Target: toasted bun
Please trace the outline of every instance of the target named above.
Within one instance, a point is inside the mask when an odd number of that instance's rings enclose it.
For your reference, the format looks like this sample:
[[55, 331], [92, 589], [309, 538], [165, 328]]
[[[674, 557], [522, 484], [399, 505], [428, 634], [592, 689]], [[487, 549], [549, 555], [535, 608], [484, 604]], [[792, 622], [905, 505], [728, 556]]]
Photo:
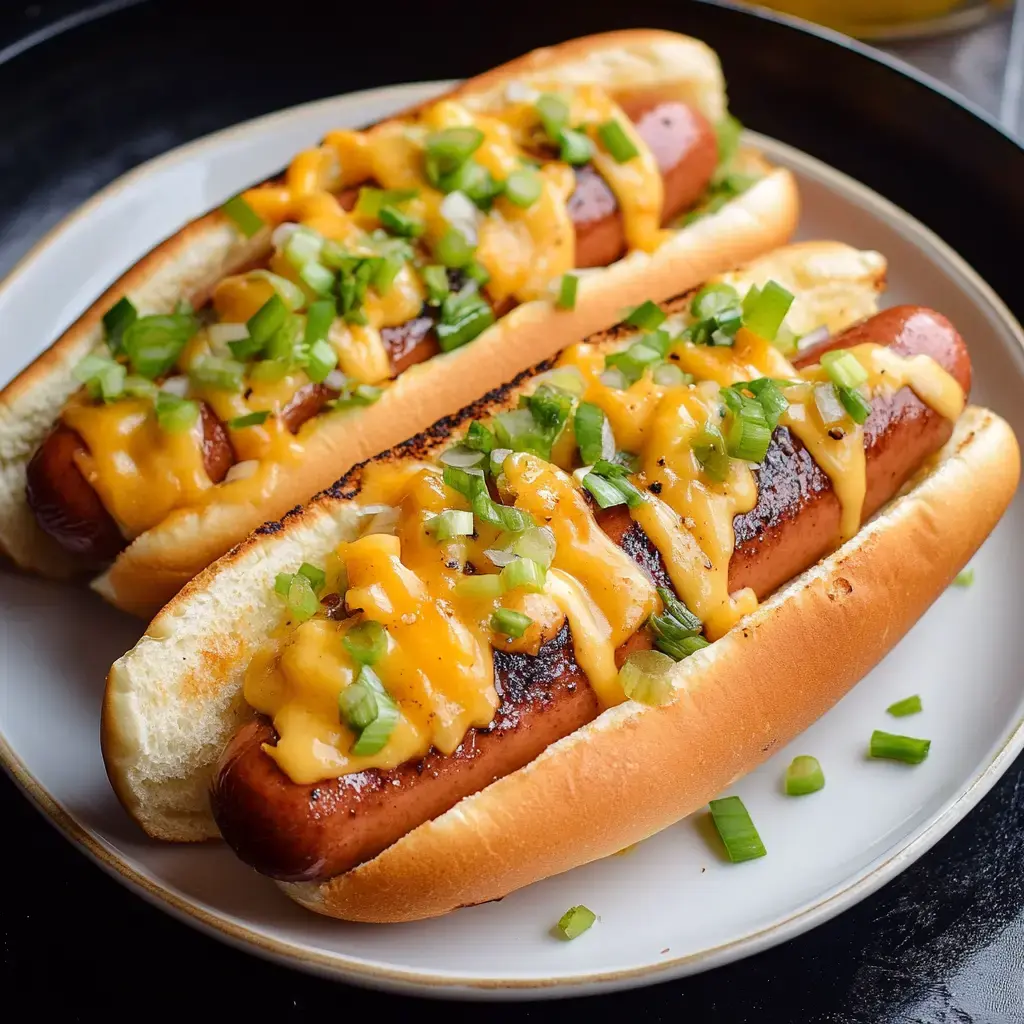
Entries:
[[[625, 309], [649, 298], [661, 300], [786, 241], [796, 225], [798, 206], [795, 184], [788, 171], [776, 170], [717, 212], [684, 229], [653, 254], [634, 252], [610, 267], [583, 273], [574, 311], [561, 311], [545, 300], [522, 304], [468, 346], [409, 369], [373, 407], [324, 419], [310, 434], [301, 468], [281, 480], [270, 501], [256, 506], [218, 504], [177, 512], [136, 539], [93, 586], [114, 605], [139, 615], [151, 615], [189, 579], [263, 522], [274, 519], [329, 484], [350, 466], [411, 434], [571, 342], [617, 322]], [[217, 211], [195, 221], [153, 251], [112, 286], [62, 337], [0, 394], [0, 549], [26, 568], [54, 576], [72, 575], [83, 567], [40, 531], [25, 501], [25, 467], [78, 383], [71, 374], [75, 363], [103, 342], [102, 314], [126, 294], [143, 314], [169, 311], [182, 296], [203, 302], [217, 281], [270, 251], [268, 231], [244, 241]], [[671, 32], [636, 30], [587, 37], [532, 53], [463, 84], [451, 94], [481, 110], [498, 101], [511, 80], [540, 84], [596, 82], [618, 96], [647, 92], [687, 100], [714, 122], [726, 112], [724, 86], [718, 59], [704, 43]]]
[[[207, 800], [212, 771], [228, 739], [254, 714], [242, 698], [242, 679], [251, 653], [279, 623], [283, 607], [273, 591], [274, 576], [305, 561], [320, 562], [326, 553], [358, 533], [361, 467], [357, 467], [336, 486], [281, 522], [264, 527], [186, 586], [155, 618], [138, 646], [115, 663], [109, 674], [102, 719], [103, 751], [109, 777], [122, 803], [150, 835], [167, 840], [200, 840], [218, 835]], [[834, 242], [804, 242], [769, 253], [729, 277], [736, 283], [776, 278], [791, 288], [796, 296], [793, 313], [836, 330], [875, 310], [886, 267], [884, 257]], [[461, 424], [517, 403], [516, 381], [456, 414], [440, 421], [423, 434], [377, 458], [391, 460], [424, 457], [447, 444], [448, 436]], [[588, 340], [596, 344], [618, 344], [631, 330], [620, 327]], [[686, 308], [690, 299], [684, 295], [662, 305], [669, 314]]]
[[612, 854], [659, 831], [701, 807], [824, 714], [895, 645], [940, 594], [981, 544], [1011, 501], [1019, 477], [1019, 450], [1010, 426], [989, 411], [970, 406], [959, 422], [952, 438], [925, 475], [836, 552], [791, 582], [719, 641], [676, 665], [677, 702], [662, 708], [623, 703], [552, 746], [524, 768], [496, 782], [403, 837], [370, 862], [324, 883], [280, 883], [286, 893], [311, 910], [337, 918], [367, 922], [401, 922], [437, 916], [460, 907], [497, 899], [528, 884]]

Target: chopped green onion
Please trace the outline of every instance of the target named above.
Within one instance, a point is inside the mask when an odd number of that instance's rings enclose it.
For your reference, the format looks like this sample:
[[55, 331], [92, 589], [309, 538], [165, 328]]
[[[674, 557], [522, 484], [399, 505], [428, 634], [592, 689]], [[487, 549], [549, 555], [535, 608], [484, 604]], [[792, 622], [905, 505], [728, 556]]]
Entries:
[[519, 409], [501, 413], [492, 420], [498, 444], [502, 447], [519, 452], [530, 452], [546, 460], [550, 459], [551, 447], [551, 439], [538, 422], [530, 409]]
[[894, 703], [887, 708], [887, 713], [895, 717], [904, 717], [921, 712], [923, 708], [921, 697], [918, 695], [914, 695]]
[[850, 387], [841, 386], [837, 388], [838, 397], [844, 408], [852, 420], [858, 424], [863, 424], [871, 413], [872, 407], [869, 401], [863, 397], [859, 391]]
[[442, 464], [467, 468], [479, 465], [486, 457], [486, 453], [481, 450], [474, 449], [465, 444], [456, 444], [446, 450], [440, 455], [439, 460]]
[[953, 585], [964, 588], [972, 586], [975, 580], [975, 570], [972, 568], [967, 568], [957, 574], [953, 581]]
[[655, 650], [642, 650], [629, 655], [619, 671], [618, 679], [627, 698], [649, 705], [665, 705], [675, 700], [675, 690], [670, 677], [676, 663], [670, 656]]
[[445, 510], [440, 513], [429, 518], [425, 525], [427, 532], [439, 542], [444, 542], [460, 536], [471, 536], [474, 532], [474, 517], [472, 511], [450, 510]]
[[300, 228], [291, 234], [284, 246], [283, 253], [289, 264], [296, 270], [300, 270], [309, 263], [318, 261], [323, 245], [324, 240], [318, 233], [306, 228]]
[[484, 522], [501, 527], [504, 531], [515, 532], [520, 532], [533, 525], [534, 521], [529, 514], [519, 509], [494, 502], [488, 495], [486, 490], [482, 490], [472, 498], [473, 514]]
[[499, 575], [504, 593], [519, 588], [538, 593], [543, 592], [546, 578], [546, 570], [532, 559], [517, 557], [502, 569]]
[[511, 609], [499, 608], [493, 613], [490, 624], [491, 628], [494, 632], [501, 633], [516, 639], [522, 637], [528, 627], [532, 624], [533, 620], [527, 615]]
[[260, 425], [266, 421], [270, 414], [268, 410], [261, 410], [230, 419], [227, 423], [228, 428], [232, 430], [237, 430]]
[[617, 163], [624, 163], [638, 156], [640, 152], [620, 122], [613, 120], [609, 120], [597, 126], [597, 133], [604, 147]]
[[765, 415], [765, 419], [772, 431], [776, 428], [782, 415], [789, 405], [778, 383], [770, 378], [760, 378], [735, 386], [751, 392], [761, 405]]
[[737, 863], [765, 856], [767, 851], [741, 799], [737, 795], [711, 801], [709, 805], [712, 819], [725, 848], [730, 861]]
[[138, 317], [137, 309], [127, 297], [123, 295], [104, 315], [102, 319], [107, 342], [112, 352], [117, 352], [120, 348], [124, 332]]
[[308, 580], [315, 593], [319, 594], [326, 583], [326, 575], [325, 571], [307, 562], [303, 562], [300, 566], [297, 572]]
[[315, 615], [319, 607], [319, 603], [312, 583], [302, 572], [297, 572], [290, 578], [287, 595], [287, 605], [293, 619], [300, 622], [305, 621]]
[[353, 387], [346, 385], [339, 396], [330, 403], [333, 409], [340, 410], [356, 407], [363, 407], [375, 403], [384, 391], [380, 386], [360, 384]]
[[452, 171], [469, 159], [484, 141], [484, 132], [475, 127], [466, 126], [449, 128], [429, 134], [425, 142], [425, 149], [428, 156], [442, 173]]
[[467, 240], [460, 230], [454, 227], [449, 227], [436, 244], [435, 251], [437, 257], [445, 267], [458, 268], [465, 267], [473, 258], [474, 247]]
[[664, 387], [675, 387], [689, 384], [693, 382], [693, 376], [684, 372], [676, 363], [664, 363], [654, 367], [652, 374], [652, 379], [655, 384]]
[[489, 470], [492, 476], [496, 477], [500, 475], [503, 470], [504, 463], [506, 458], [513, 453], [511, 448], [496, 447], [492, 449], [489, 455]]
[[821, 790], [825, 784], [825, 778], [819, 762], [816, 758], [806, 755], [801, 755], [793, 759], [786, 772], [785, 779], [785, 788], [787, 795], [794, 796], [807, 795]]
[[275, 578], [275, 592], [282, 596], [287, 597], [291, 582], [294, 574], [290, 573], [278, 573]]
[[275, 293], [246, 321], [249, 338], [239, 342], [230, 343], [229, 347], [237, 357], [244, 358], [257, 354], [276, 331], [284, 325], [289, 316], [289, 308], [279, 294]]
[[265, 359], [252, 366], [249, 372], [250, 380], [264, 382], [276, 382], [281, 380], [293, 369], [291, 359], [283, 358]]
[[264, 226], [264, 222], [242, 195], [236, 195], [223, 204], [221, 209], [234, 223], [246, 237], [252, 237]]
[[400, 237], [415, 238], [423, 234], [425, 227], [424, 222], [419, 218], [406, 213], [398, 208], [390, 205], [385, 205], [379, 211], [378, 218], [383, 226], [392, 233]]
[[187, 343], [198, 330], [198, 322], [191, 314], [177, 314], [146, 316], [135, 320], [126, 327], [122, 336], [121, 346], [127, 355], [134, 373], [150, 379], [154, 379], [165, 375], [177, 361]]
[[309, 349], [305, 372], [314, 383], [322, 383], [338, 363], [338, 355], [335, 349], [325, 339], [318, 339]]
[[560, 159], [572, 166], [581, 166], [590, 162], [594, 154], [594, 146], [592, 141], [585, 133], [567, 128], [561, 130], [557, 137], [560, 149]]
[[692, 447], [694, 454], [707, 476], [718, 482], [723, 482], [729, 474], [729, 457], [725, 440], [720, 431], [709, 423], [693, 437]]
[[[443, 352], [449, 352], [475, 339], [495, 322], [494, 311], [485, 300], [481, 299], [477, 304], [463, 305], [458, 311], [446, 318], [444, 311], [435, 329], [439, 346]], [[453, 297], [449, 295], [446, 303]]]
[[395, 206], [415, 198], [420, 194], [418, 189], [381, 189], [370, 187], [362, 187], [359, 191], [354, 213], [368, 217], [377, 218], [383, 206]]
[[311, 347], [319, 341], [326, 340], [337, 314], [335, 300], [328, 298], [313, 302], [307, 309], [304, 336], [304, 343], [307, 347]]
[[535, 104], [535, 108], [547, 135], [552, 142], [558, 142], [560, 133], [568, 123], [570, 113], [568, 104], [562, 97], [549, 93], [545, 93], [538, 98]]
[[351, 749], [351, 753], [357, 756], [368, 756], [378, 753], [387, 743], [400, 717], [399, 708], [387, 693], [371, 668], [365, 665], [360, 669], [356, 682], [373, 689], [378, 713], [361, 731]]
[[626, 324], [646, 330], [654, 330], [660, 327], [667, 317], [663, 310], [650, 299], [633, 309], [625, 319]]
[[869, 749], [870, 758], [895, 760], [910, 764], [918, 764], [924, 761], [929, 753], [931, 741], [927, 739], [922, 739], [892, 734], [877, 729], [872, 733]]
[[[645, 502], [645, 497], [628, 478], [628, 472], [624, 466], [601, 459], [596, 462], [590, 472], [583, 478], [583, 486], [593, 494], [601, 507], [608, 507], [613, 504], [625, 503], [631, 509], [637, 508]], [[618, 493], [621, 499], [604, 505], [601, 500], [607, 500], [608, 490], [595, 482], [603, 480], [610, 484]], [[601, 493], [601, 498], [595, 491], [595, 486]]]
[[596, 920], [596, 915], [584, 905], [578, 905], [569, 909], [559, 920], [556, 926], [557, 933], [566, 941], [571, 941], [591, 928]]
[[428, 181], [445, 194], [457, 191], [461, 192], [482, 210], [489, 209], [494, 199], [502, 193], [503, 183], [497, 181], [487, 169], [471, 158], [450, 172], [444, 173], [440, 170], [437, 162], [428, 157], [426, 166]]
[[701, 635], [703, 624], [668, 588], [657, 587], [657, 591], [663, 602], [664, 610], [660, 615], [655, 614], [649, 618], [648, 623], [654, 636], [654, 642], [657, 649], [677, 661], [682, 660], [710, 644]]
[[192, 363], [188, 372], [189, 378], [198, 385], [231, 392], [242, 391], [245, 368], [243, 364], [234, 360], [212, 356], [201, 356]]
[[463, 442], [470, 449], [486, 453], [490, 453], [495, 447], [495, 437], [491, 430], [478, 421], [472, 421]]
[[[302, 320], [299, 316], [289, 315], [280, 328], [274, 332], [258, 354], [261, 360], [280, 359], [290, 363], [304, 361], [307, 347], [304, 340], [300, 341], [300, 336], [303, 332]], [[245, 359], [250, 357], [255, 346], [249, 338], [242, 338], [228, 343], [228, 347], [237, 358]]]
[[296, 311], [302, 308], [306, 302], [306, 297], [301, 287], [289, 279], [265, 269], [257, 269], [247, 273], [246, 278], [266, 281], [271, 285], [276, 293], [284, 302], [290, 311]]
[[490, 272], [482, 264], [475, 260], [473, 260], [462, 270], [469, 279], [476, 282], [480, 287], [484, 287], [490, 280]]
[[199, 416], [200, 410], [197, 402], [181, 398], [161, 390], [157, 395], [155, 401], [155, 411], [158, 423], [162, 430], [172, 433], [184, 432], [192, 428]]
[[832, 383], [820, 383], [814, 386], [813, 394], [819, 417], [826, 428], [842, 422], [846, 415], [844, 406], [840, 400], [837, 390]]
[[126, 367], [110, 357], [97, 354], [86, 355], [74, 368], [73, 374], [77, 380], [84, 384], [92, 397], [106, 402], [116, 399], [124, 393], [127, 376]]
[[743, 304], [743, 323], [746, 328], [768, 341], [773, 341], [794, 299], [793, 295], [774, 281], [768, 281], [748, 304], [749, 294]]
[[380, 261], [372, 277], [372, 284], [380, 296], [388, 293], [396, 278], [403, 268], [406, 261], [396, 255], [380, 256]]
[[129, 375], [125, 379], [123, 385], [124, 394], [132, 397], [147, 398], [154, 401], [158, 391], [157, 385], [146, 378], [142, 377]]
[[692, 316], [697, 320], [707, 320], [715, 317], [724, 310], [737, 308], [740, 304], [739, 296], [734, 287], [724, 283], [711, 283], [701, 288], [694, 297], [691, 307]]
[[854, 354], [848, 350], [833, 350], [823, 354], [820, 361], [828, 376], [837, 387], [856, 388], [867, 382], [869, 376], [867, 371], [858, 360]]
[[342, 719], [353, 731], [360, 733], [378, 717], [379, 708], [376, 689], [363, 680], [358, 678], [339, 693], [339, 711]]
[[582, 480], [582, 485], [594, 498], [601, 509], [612, 507], [626, 503], [626, 497], [612, 482], [590, 471]]
[[525, 168], [511, 172], [506, 179], [504, 193], [505, 197], [516, 206], [523, 208], [528, 208], [540, 197], [542, 190], [542, 182], [540, 176], [533, 170]]
[[561, 279], [558, 297], [555, 304], [562, 309], [574, 309], [575, 307], [578, 285], [578, 276], [571, 274], [564, 274]]
[[471, 599], [491, 600], [500, 597], [503, 591], [500, 576], [496, 574], [485, 574], [465, 577], [457, 582], [454, 589], [455, 594], [460, 597]]
[[550, 527], [530, 527], [514, 535], [509, 549], [514, 555], [531, 560], [546, 569], [552, 564], [556, 549], [556, 544], [553, 532]]
[[772, 431], [766, 420], [763, 407], [757, 400], [747, 398], [732, 388], [722, 388], [722, 394], [733, 398], [739, 407], [732, 409], [730, 423], [725, 434], [728, 453], [731, 457], [754, 463], [761, 463], [766, 455], [771, 441]]
[[602, 459], [609, 460], [615, 455], [615, 441], [610, 423], [604, 411], [597, 405], [587, 402], [580, 402], [574, 414], [574, 431], [581, 458], [584, 465], [592, 465]]
[[371, 666], [376, 664], [387, 651], [388, 641], [386, 630], [382, 624], [373, 620], [366, 620], [348, 630], [343, 637], [343, 645], [353, 661], [361, 665]]
[[531, 394], [520, 399], [521, 405], [528, 409], [538, 425], [543, 428], [552, 444], [556, 441], [567, 421], [574, 403], [572, 395], [557, 386], [543, 383]]
[[428, 265], [422, 269], [422, 276], [427, 289], [427, 300], [430, 305], [439, 306], [449, 294], [450, 290], [447, 271], [443, 265]]
[[476, 469], [467, 469], [445, 464], [442, 476], [444, 484], [464, 497], [471, 500], [477, 494], [486, 491], [486, 483], [482, 470]]
[[740, 138], [743, 128], [741, 123], [733, 116], [727, 114], [715, 124], [715, 129], [718, 152], [719, 166], [723, 167], [729, 164], [738, 150]]
[[335, 277], [334, 273], [316, 261], [309, 261], [298, 273], [300, 278], [315, 294], [323, 296], [331, 292], [335, 283]]

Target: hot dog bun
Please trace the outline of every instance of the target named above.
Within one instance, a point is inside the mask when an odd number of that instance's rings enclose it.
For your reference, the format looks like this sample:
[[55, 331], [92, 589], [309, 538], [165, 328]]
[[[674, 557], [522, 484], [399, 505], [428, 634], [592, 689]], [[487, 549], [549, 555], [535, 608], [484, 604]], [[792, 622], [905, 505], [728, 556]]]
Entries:
[[[792, 176], [776, 169], [722, 209], [687, 227], [651, 255], [636, 251], [611, 266], [583, 274], [574, 310], [557, 310], [548, 300], [527, 302], [503, 317], [471, 345], [412, 368], [374, 405], [350, 415], [328, 417], [310, 437], [300, 468], [282, 476], [269, 501], [251, 505], [215, 503], [176, 512], [135, 539], [92, 585], [118, 608], [149, 616], [195, 574], [264, 521], [278, 517], [332, 481], [349, 466], [411, 434], [571, 342], [617, 322], [624, 309], [648, 298], [661, 299], [784, 242], [796, 225], [797, 197]], [[182, 297], [202, 303], [217, 281], [270, 251], [268, 230], [245, 241], [220, 212], [212, 212], [185, 227], [129, 270], [50, 348], [0, 394], [0, 549], [19, 565], [51, 576], [69, 576], [85, 568], [41, 531], [25, 501], [26, 465], [69, 395], [79, 387], [71, 372], [80, 359], [103, 342], [102, 314], [126, 294], [143, 314], [170, 311]], [[712, 122], [725, 112], [724, 80], [715, 54], [701, 42], [669, 32], [638, 30], [593, 36], [537, 51], [465, 83], [451, 93], [471, 106], [484, 109], [501, 95], [511, 81], [594, 82], [619, 97], [650, 91], [691, 103]]]
[[[108, 773], [121, 801], [147, 832], [159, 838], [178, 841], [200, 840], [218, 835], [206, 797], [215, 763], [230, 736], [254, 714], [241, 698], [241, 680], [248, 652], [276, 624], [280, 607], [271, 591], [275, 574], [306, 559], [318, 557], [355, 533], [358, 516], [358, 468], [331, 493], [319, 496], [302, 512], [265, 527], [186, 586], [153, 620], [140, 644], [111, 668], [104, 704], [103, 744]], [[874, 311], [887, 268], [883, 256], [834, 242], [805, 242], [778, 249], [725, 276], [734, 283], [776, 280], [798, 296], [790, 315], [807, 324], [824, 324], [833, 332]], [[385, 456], [396, 459], [446, 444], [449, 431], [478, 413], [517, 401], [510, 385]], [[667, 310], [682, 309], [690, 300], [684, 295], [665, 304]], [[623, 335], [619, 329], [592, 340], [612, 342]]]

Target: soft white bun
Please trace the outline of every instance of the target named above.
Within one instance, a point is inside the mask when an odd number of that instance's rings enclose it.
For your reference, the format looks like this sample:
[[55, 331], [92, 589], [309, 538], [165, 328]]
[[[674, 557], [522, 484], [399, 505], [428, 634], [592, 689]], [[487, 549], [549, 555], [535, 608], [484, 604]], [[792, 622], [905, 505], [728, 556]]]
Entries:
[[[411, 368], [373, 407], [323, 418], [310, 434], [301, 468], [282, 479], [269, 500], [258, 505], [216, 504], [176, 512], [134, 541], [93, 585], [108, 601], [125, 610], [148, 618], [198, 572], [265, 521], [276, 519], [339, 477], [350, 466], [412, 434], [568, 344], [619, 321], [625, 309], [648, 299], [659, 301], [784, 242], [795, 228], [798, 210], [795, 182], [786, 170], [770, 170], [765, 178], [719, 211], [686, 228], [653, 254], [635, 252], [611, 266], [583, 274], [574, 311], [559, 311], [547, 300], [522, 304], [468, 346]], [[192, 223], [141, 260], [106, 292], [63, 336], [0, 394], [0, 549], [23, 567], [52, 576], [69, 576], [83, 568], [39, 529], [25, 500], [25, 467], [78, 383], [70, 373], [78, 360], [102, 343], [102, 314], [126, 294], [143, 314], [170, 311], [182, 296], [202, 303], [218, 280], [270, 251], [268, 231], [245, 241], [216, 211]], [[717, 57], [704, 43], [667, 31], [633, 30], [586, 37], [536, 51], [462, 84], [452, 94], [481, 109], [500, 100], [511, 82], [551, 85], [594, 82], [618, 96], [648, 92], [690, 102], [715, 122], [726, 109], [724, 82]]]
[[[360, 518], [358, 496], [360, 471], [357, 467], [332, 494], [321, 495], [300, 512], [250, 538], [191, 582], [158, 614], [137, 646], [114, 664], [109, 675], [103, 713], [103, 745], [108, 774], [123, 804], [148, 833], [161, 839], [184, 841], [203, 839], [218, 835], [207, 798], [213, 768], [230, 736], [254, 714], [242, 699], [242, 678], [251, 653], [279, 623], [283, 607], [272, 586], [277, 572], [291, 571], [304, 560], [319, 563], [328, 551], [357, 535]], [[887, 266], [877, 252], [861, 251], [836, 242], [804, 242], [773, 251], [728, 276], [736, 283], [762, 281], [770, 277], [791, 283], [796, 297], [791, 315], [840, 329], [851, 311], [858, 317], [874, 311]], [[462, 421], [517, 402], [515, 387], [482, 399], [481, 403], [381, 458], [419, 456], [446, 445], [448, 433]], [[620, 328], [588, 340], [598, 344], [622, 344], [627, 334]], [[668, 312], [685, 308], [690, 300], [684, 296], [663, 304]]]

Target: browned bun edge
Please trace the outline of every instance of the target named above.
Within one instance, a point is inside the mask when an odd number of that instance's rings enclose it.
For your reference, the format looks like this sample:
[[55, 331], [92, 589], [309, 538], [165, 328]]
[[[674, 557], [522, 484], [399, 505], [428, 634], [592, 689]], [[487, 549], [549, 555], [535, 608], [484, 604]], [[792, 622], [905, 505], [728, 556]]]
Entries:
[[281, 882], [282, 889], [304, 906], [324, 915], [360, 922], [402, 922], [438, 916], [463, 906], [494, 900], [531, 883], [612, 854], [659, 831], [701, 807], [814, 722], [876, 665], [944, 590], [990, 532], [1012, 499], [1019, 477], [1019, 450], [1011, 427], [990, 411], [971, 406], [960, 420], [949, 443], [917, 480], [837, 552], [791, 582], [719, 641], [676, 666], [677, 702], [658, 709], [627, 701], [551, 747], [528, 766], [496, 782], [439, 817], [415, 829], [370, 862], [322, 884]]

